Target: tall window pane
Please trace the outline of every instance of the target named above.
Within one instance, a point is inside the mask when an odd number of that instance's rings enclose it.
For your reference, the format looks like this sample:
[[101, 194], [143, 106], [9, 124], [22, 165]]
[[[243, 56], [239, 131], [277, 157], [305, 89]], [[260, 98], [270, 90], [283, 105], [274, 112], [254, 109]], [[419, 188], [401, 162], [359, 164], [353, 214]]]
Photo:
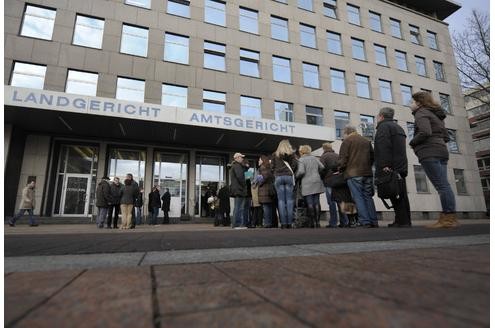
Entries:
[[225, 2], [221, 1], [209, 0], [205, 0], [204, 18], [206, 22], [213, 24], [222, 26], [226, 26], [226, 6]]
[[53, 32], [55, 18], [56, 14], [56, 10], [29, 5], [26, 5], [23, 20], [21, 31], [20, 35], [42, 39], [51, 40]]
[[298, 8], [304, 9], [309, 11], [313, 11], [313, 0], [298, 0]]
[[402, 39], [401, 26], [401, 22], [398, 20], [397, 20], [390, 18], [390, 27], [391, 35], [394, 37]]
[[359, 25], [361, 25], [360, 20], [360, 14], [359, 7], [358, 7], [348, 4], [347, 7], [348, 22], [352, 24]]
[[464, 170], [462, 169], [455, 169], [454, 167], [453, 172], [454, 170], [454, 176], [456, 185], [457, 193], [461, 195], [464, 195], [468, 193], [465, 181], [464, 174]]
[[151, 0], [125, 0], [125, 4], [133, 5], [136, 6], [146, 8], [151, 8]]
[[420, 165], [414, 165], [414, 170], [416, 186], [416, 191], [419, 193], [427, 193], [429, 192], [428, 187], [427, 178], [422, 166]]
[[118, 77], [117, 80], [117, 86], [116, 99], [123, 100], [139, 102], [144, 102], [145, 88], [145, 81], [133, 79]]
[[451, 114], [452, 114], [452, 112], [450, 102], [450, 97], [449, 95], [440, 93], [439, 95], [441, 106], [446, 113]]
[[275, 120], [279, 121], [292, 122], [294, 121], [293, 112], [293, 104], [284, 102], [275, 101], [274, 103], [275, 115]]
[[419, 27], [413, 25], [409, 25], [410, 29], [410, 40], [412, 43], [420, 45], [421, 44], [421, 40], [420, 36]]
[[383, 80], [379, 80], [380, 94], [381, 101], [392, 103], [392, 91], [391, 82], [389, 81]]
[[365, 60], [366, 58], [365, 56], [364, 41], [362, 40], [352, 38], [352, 56], [354, 59]]
[[324, 15], [328, 17], [336, 19], [337, 17], [337, 1], [335, 0], [325, 0], [323, 1], [324, 9]]
[[303, 63], [303, 74], [304, 86], [306, 87], [315, 88], [319, 88], [319, 72], [318, 65], [311, 64], [307, 63]]
[[74, 31], [73, 44], [78, 45], [94, 48], [101, 49], [104, 29], [104, 20], [78, 15], [77, 14], [75, 27]]
[[85, 95], [92, 96], [96, 96], [97, 92], [98, 73], [93, 73], [83, 72], [69, 69], [68, 74], [65, 93]]
[[169, 14], [190, 18], [190, 2], [186, 0], [168, 0], [167, 3], [167, 13]]
[[414, 136], [415, 124], [411, 122], [408, 122], [406, 123], [407, 127], [407, 142], [409, 142]]
[[370, 11], [369, 14], [369, 20], [370, 28], [374, 31], [378, 32], [382, 32], [381, 17], [381, 15]]
[[357, 96], [360, 97], [367, 98], [371, 98], [370, 94], [369, 81], [369, 77], [367, 76], [356, 74], [355, 78], [356, 80]]
[[443, 81], [445, 81], [444, 73], [443, 68], [443, 64], [439, 62], [435, 62], [435, 60], [433, 63], [435, 72], [435, 76], [436, 80]]
[[250, 50], [240, 49], [240, 74], [250, 76], [256, 77], [260, 77], [259, 63], [260, 57], [259, 52], [251, 51]]
[[439, 49], [438, 46], [437, 37], [436, 33], [429, 31], [427, 31], [428, 44], [431, 49], [437, 50]]
[[42, 65], [30, 64], [25, 63], [15, 62], [11, 80], [11, 85], [21, 87], [36, 89], [43, 89], [44, 85], [44, 81], [46, 72], [46, 66]]
[[147, 57], [148, 41], [148, 29], [146, 28], [137, 27], [124, 24], [122, 30], [122, 34], [121, 47], [120, 51], [123, 53], [140, 56]]
[[316, 34], [315, 27], [303, 24], [300, 24], [300, 35], [301, 45], [308, 47], [315, 48], [316, 48]]
[[407, 53], [396, 50], [395, 52], [395, 56], [396, 60], [397, 69], [404, 71], [408, 71], [407, 61], [406, 57], [406, 54]]
[[245, 117], [254, 118], [260, 118], [262, 117], [261, 112], [261, 100], [260, 98], [256, 98], [244, 96], [241, 96], [241, 116]]
[[376, 63], [379, 65], [386, 66], [388, 65], [386, 53], [386, 48], [380, 45], [375, 44], [374, 46]]
[[402, 105], [407, 106], [409, 106], [412, 96], [412, 87], [410, 86], [401, 84], [400, 87], [401, 87], [402, 101]]
[[187, 98], [188, 88], [186, 87], [168, 84], [162, 84], [162, 99], [161, 104], [167, 106], [185, 108], [187, 108]]
[[336, 54], [342, 55], [342, 48], [341, 35], [337, 33], [327, 31], [327, 46], [328, 52]]
[[226, 94], [222, 92], [218, 92], [203, 90], [203, 110], [208, 111], [218, 112], [225, 113]]
[[273, 79], [276, 81], [282, 82], [291, 83], [291, 74], [290, 59], [274, 56], [272, 56], [273, 75]]
[[350, 113], [346, 112], [338, 111], [334, 111], [335, 124], [336, 134], [336, 139], [341, 140], [343, 139], [344, 129], [349, 123], [350, 121]]
[[333, 92], [342, 93], [346, 93], [345, 75], [344, 71], [334, 69], [330, 69], [331, 83], [331, 89]]
[[450, 139], [450, 140], [447, 145], [450, 152], [453, 153], [458, 153], [460, 152], [457, 140], [456, 130], [451, 129], [447, 129], [448, 135]]
[[226, 70], [225, 63], [225, 45], [204, 41], [204, 67], [216, 70], [224, 71]]
[[306, 106], [306, 116], [307, 124], [314, 125], [323, 126], [323, 112], [322, 108], [318, 107], [310, 106]]
[[422, 76], [426, 76], [426, 67], [425, 58], [417, 56], [415, 56], [416, 67], [416, 71], [418, 75]]
[[189, 54], [189, 37], [167, 33], [165, 33], [164, 59], [167, 61], [180, 63], [184, 64], [188, 64]]
[[288, 23], [287, 19], [271, 16], [271, 37], [278, 40], [285, 41], [289, 41]]
[[362, 135], [370, 140], [373, 140], [374, 136], [375, 129], [374, 126], [374, 117], [372, 116], [364, 115], [360, 115], [360, 119], [361, 123], [360, 126], [362, 131]]
[[240, 30], [243, 31], [258, 34], [258, 11], [246, 8], [239, 7], [239, 22]]

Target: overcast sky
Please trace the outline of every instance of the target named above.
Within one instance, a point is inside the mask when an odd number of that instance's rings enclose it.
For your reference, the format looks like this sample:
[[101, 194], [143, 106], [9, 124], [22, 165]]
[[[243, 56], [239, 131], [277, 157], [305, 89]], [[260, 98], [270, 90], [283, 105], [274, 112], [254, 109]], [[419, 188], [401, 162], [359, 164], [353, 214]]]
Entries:
[[489, 0], [453, 0], [462, 6], [462, 8], [450, 16], [445, 20], [449, 25], [450, 33], [453, 34], [453, 31], [459, 32], [463, 31], [466, 27], [466, 21], [470, 14], [473, 9], [478, 9], [479, 11], [489, 13]]

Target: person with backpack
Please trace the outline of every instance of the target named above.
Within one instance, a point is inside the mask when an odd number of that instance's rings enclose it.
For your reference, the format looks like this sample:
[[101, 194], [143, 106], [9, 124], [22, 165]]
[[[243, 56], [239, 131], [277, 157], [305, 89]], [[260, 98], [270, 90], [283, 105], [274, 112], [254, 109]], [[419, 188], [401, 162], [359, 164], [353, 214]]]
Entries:
[[400, 177], [397, 182], [398, 190], [396, 197], [390, 199], [394, 210], [395, 216], [394, 222], [388, 225], [388, 227], [411, 227], [411, 217], [409, 200], [407, 194], [406, 179], [408, 172], [408, 164], [406, 152], [406, 135], [403, 129], [398, 124], [393, 121], [394, 113], [394, 109], [387, 107], [383, 107], [379, 112], [377, 119], [377, 125], [375, 139], [375, 178], [377, 179], [384, 175], [398, 174]]

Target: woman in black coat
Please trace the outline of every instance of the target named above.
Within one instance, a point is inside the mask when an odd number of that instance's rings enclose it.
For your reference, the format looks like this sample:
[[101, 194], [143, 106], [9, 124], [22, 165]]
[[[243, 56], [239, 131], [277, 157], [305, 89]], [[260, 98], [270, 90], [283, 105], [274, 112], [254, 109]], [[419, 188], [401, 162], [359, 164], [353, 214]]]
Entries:
[[149, 224], [154, 225], [158, 224], [157, 223], [157, 219], [160, 207], [161, 207], [161, 202], [160, 198], [159, 187], [155, 185], [153, 188], [152, 192], [149, 193], [149, 199], [148, 208], [151, 215], [151, 219], [149, 223]]
[[162, 202], [162, 207], [161, 207], [164, 213], [163, 225], [164, 224], [169, 224], [169, 215], [168, 213], [170, 210], [171, 194], [170, 196], [169, 188], [165, 188], [165, 192], [162, 196], [161, 198]]

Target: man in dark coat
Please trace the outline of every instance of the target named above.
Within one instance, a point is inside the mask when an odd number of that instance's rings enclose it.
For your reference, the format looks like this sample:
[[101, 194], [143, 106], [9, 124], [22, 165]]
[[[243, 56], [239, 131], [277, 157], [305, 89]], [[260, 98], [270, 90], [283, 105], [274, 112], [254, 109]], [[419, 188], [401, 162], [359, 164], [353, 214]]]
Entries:
[[225, 227], [231, 224], [230, 213], [230, 191], [227, 185], [223, 185], [218, 192], [219, 204], [219, 211], [221, 212], [222, 216], [222, 223]]
[[[139, 188], [140, 190], [138, 183], [133, 179], [133, 175], [131, 173], [127, 173], [129, 174], [126, 174], [126, 179], [129, 179], [131, 182], [132, 188], [135, 193], [135, 198], [137, 198], [137, 196], [139, 193]], [[134, 230], [136, 223], [135, 210], [133, 206], [131, 213], [131, 224], [129, 228]]]
[[358, 134], [355, 127], [347, 125], [344, 129], [344, 140], [340, 148], [339, 160], [340, 168], [343, 172], [357, 208], [360, 226], [367, 228], [377, 228], [378, 224], [376, 211], [373, 199], [374, 192], [372, 166], [374, 159], [374, 152], [370, 141], [366, 138]]
[[384, 173], [387, 174], [392, 171], [400, 174], [401, 178], [399, 181], [399, 194], [397, 198], [391, 199], [395, 214], [395, 218], [393, 223], [388, 225], [390, 227], [411, 227], [410, 207], [405, 179], [408, 173], [408, 164], [406, 152], [406, 135], [404, 131], [398, 124], [393, 121], [394, 113], [394, 109], [386, 107], [381, 109], [377, 117], [378, 124], [375, 139], [375, 173], [377, 177]]
[[164, 215], [163, 224], [169, 224], [169, 215], [168, 213], [170, 210], [171, 195], [169, 191], [169, 188], [165, 188], [165, 192], [162, 196], [161, 198], [162, 202], [162, 208]]
[[98, 184], [96, 191], [96, 205], [98, 209], [98, 213], [96, 221], [98, 228], [104, 228], [104, 223], [108, 213], [108, 209], [112, 201], [110, 192], [109, 177], [104, 176]]
[[230, 171], [230, 196], [235, 198], [234, 207], [234, 217], [233, 228], [245, 228], [247, 223], [244, 217], [244, 212], [247, 194], [247, 187], [245, 179], [245, 166], [243, 165], [244, 155], [240, 153], [235, 153], [233, 157], [234, 159]]
[[123, 191], [123, 187], [118, 177], [114, 177], [113, 181], [110, 185], [111, 203], [108, 210], [107, 228], [112, 228], [112, 217], [113, 215], [113, 229], [117, 229], [118, 220], [120, 212], [120, 201]]
[[149, 222], [150, 225], [157, 225], [157, 219], [159, 212], [160, 207], [161, 209], [161, 201], [160, 197], [159, 188], [156, 184], [152, 190], [149, 194], [148, 199], [148, 208], [150, 215], [151, 213], [151, 218]]

